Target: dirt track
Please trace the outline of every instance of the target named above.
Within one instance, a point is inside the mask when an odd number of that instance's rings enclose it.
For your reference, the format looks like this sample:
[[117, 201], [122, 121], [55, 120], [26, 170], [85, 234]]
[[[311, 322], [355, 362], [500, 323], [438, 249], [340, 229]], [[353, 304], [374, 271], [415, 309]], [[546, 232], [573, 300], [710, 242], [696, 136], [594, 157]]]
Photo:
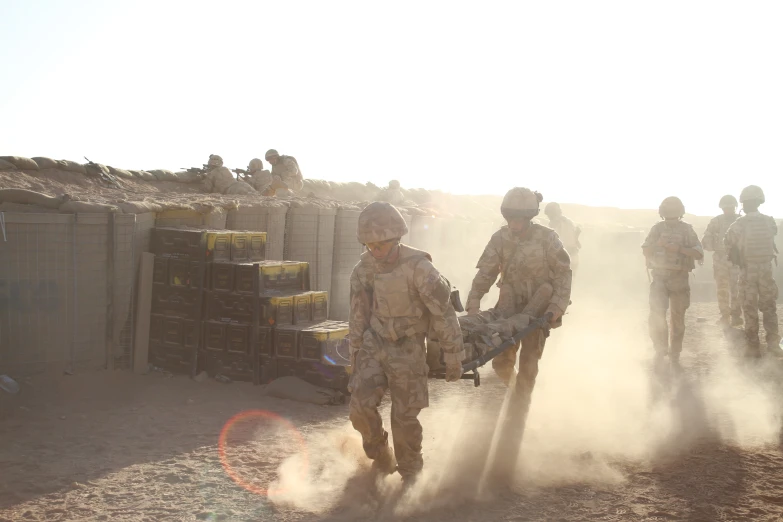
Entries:
[[[402, 497], [396, 476], [376, 486], [368, 477], [360, 443], [347, 422], [347, 406], [322, 407], [262, 397], [259, 389], [241, 383], [193, 382], [186, 378], [122, 373], [64, 376], [55, 382], [30, 380], [19, 396], [0, 395], [0, 520], [348, 520], [391, 519], [468, 521], [473, 520], [781, 520], [783, 516], [783, 460], [780, 433], [783, 375], [777, 359], [748, 364], [714, 326], [714, 305], [694, 305], [689, 312], [683, 376], [652, 375], [642, 307], [624, 311], [623, 331], [617, 330], [608, 317], [586, 307], [573, 311], [573, 327], [554, 332], [543, 359], [517, 481], [512, 490], [492, 495], [477, 492], [485, 455], [480, 449], [504, 391], [486, 370], [482, 387], [431, 382], [431, 407], [423, 413], [426, 474], [420, 486]], [[273, 489], [265, 496], [239, 487], [224, 471], [217, 445], [222, 426], [236, 413], [255, 409], [269, 410], [290, 419], [302, 437], [269, 420], [254, 418], [238, 422], [226, 437], [225, 461], [249, 489]]]

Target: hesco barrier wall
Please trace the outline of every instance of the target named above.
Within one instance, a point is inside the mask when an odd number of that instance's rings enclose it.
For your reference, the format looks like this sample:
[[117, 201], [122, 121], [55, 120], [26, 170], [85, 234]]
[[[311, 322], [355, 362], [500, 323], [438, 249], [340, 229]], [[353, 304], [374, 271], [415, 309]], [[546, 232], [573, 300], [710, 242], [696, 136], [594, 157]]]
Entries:
[[136, 250], [148, 248], [149, 231], [154, 219], [151, 214], [139, 219], [135, 215], [3, 213], [4, 226], [0, 238], [0, 372], [27, 375], [53, 369], [72, 371], [97, 368], [128, 368], [131, 361], [133, 296], [138, 255]]
[[335, 239], [335, 226], [336, 210], [332, 209], [310, 208], [290, 208], [286, 218], [284, 256], [285, 260], [309, 262], [310, 288], [314, 290], [319, 290], [331, 292], [332, 278], [332, 268]]
[[232, 230], [242, 230], [267, 232], [266, 258], [272, 260], [282, 260], [284, 255], [284, 248], [286, 217], [288, 210], [287, 206], [277, 206], [273, 207], [242, 207], [238, 209], [229, 211], [225, 228]]
[[331, 319], [346, 321], [349, 319], [350, 295], [350, 276], [364, 249], [357, 239], [357, 228], [360, 211], [346, 210], [339, 210], [336, 215], [334, 245], [334, 251], [332, 267], [332, 278], [330, 304]]

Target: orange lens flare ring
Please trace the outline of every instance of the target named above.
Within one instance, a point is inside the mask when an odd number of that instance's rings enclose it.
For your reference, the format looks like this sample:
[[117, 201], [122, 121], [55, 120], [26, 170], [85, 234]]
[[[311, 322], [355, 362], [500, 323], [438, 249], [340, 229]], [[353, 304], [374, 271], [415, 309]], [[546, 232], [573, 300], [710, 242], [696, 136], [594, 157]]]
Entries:
[[231, 466], [227, 452], [227, 439], [233, 427], [245, 422], [272, 421], [285, 427], [292, 435], [289, 440], [293, 439], [297, 442], [303, 459], [301, 467], [301, 477], [305, 478], [309, 464], [309, 459], [305, 440], [301, 434], [291, 422], [277, 414], [264, 410], [248, 410], [236, 414], [228, 420], [220, 432], [218, 446], [219, 459], [227, 475], [237, 484], [246, 490], [256, 494], [265, 496], [282, 493], [286, 489], [268, 489], [254, 484], [248, 481], [248, 477], [243, 477]]

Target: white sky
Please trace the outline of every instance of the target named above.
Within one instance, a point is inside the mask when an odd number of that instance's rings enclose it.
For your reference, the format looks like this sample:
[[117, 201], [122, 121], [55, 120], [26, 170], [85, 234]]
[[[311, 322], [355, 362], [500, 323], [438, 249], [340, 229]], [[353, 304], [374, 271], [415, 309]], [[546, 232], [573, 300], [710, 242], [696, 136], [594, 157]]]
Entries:
[[716, 215], [718, 198], [751, 183], [762, 185], [769, 201], [761, 211], [783, 217], [783, 151], [783, 3], [758, 1], [478, 2], [318, 2], [78, 1], [0, 0], [0, 154], [92, 160], [124, 168], [178, 168], [204, 164], [211, 152], [222, 155], [228, 167], [243, 167], [270, 148], [296, 156], [307, 178], [383, 183], [394, 177], [408, 187], [438, 188], [460, 193], [502, 193], [515, 184], [540, 190], [547, 200], [634, 208], [654, 208], [667, 195], [680, 195], [690, 213]]

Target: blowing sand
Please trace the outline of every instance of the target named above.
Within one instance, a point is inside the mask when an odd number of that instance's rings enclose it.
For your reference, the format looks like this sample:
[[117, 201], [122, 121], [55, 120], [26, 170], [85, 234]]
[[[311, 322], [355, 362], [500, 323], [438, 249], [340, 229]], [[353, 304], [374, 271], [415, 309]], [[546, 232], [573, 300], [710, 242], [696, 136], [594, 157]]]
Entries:
[[347, 406], [317, 406], [264, 397], [258, 388], [240, 383], [198, 382], [157, 373], [141, 376], [120, 372], [25, 380], [20, 395], [0, 394], [0, 521], [41, 520], [182, 520], [414, 520], [418, 521], [525, 520], [706, 520], [780, 520], [783, 515], [783, 459], [781, 441], [783, 372], [777, 358], [748, 363], [716, 327], [716, 304], [697, 304], [689, 310], [682, 375], [652, 372], [645, 307], [619, 303], [611, 310], [576, 300], [564, 328], [553, 333], [543, 359], [514, 485], [497, 491], [484, 484], [486, 448], [505, 391], [487, 368], [478, 390], [467, 381], [451, 384], [431, 380], [431, 407], [423, 411], [426, 474], [415, 488], [403, 494], [396, 475], [377, 482], [372, 479], [358, 439], [347, 420]]

